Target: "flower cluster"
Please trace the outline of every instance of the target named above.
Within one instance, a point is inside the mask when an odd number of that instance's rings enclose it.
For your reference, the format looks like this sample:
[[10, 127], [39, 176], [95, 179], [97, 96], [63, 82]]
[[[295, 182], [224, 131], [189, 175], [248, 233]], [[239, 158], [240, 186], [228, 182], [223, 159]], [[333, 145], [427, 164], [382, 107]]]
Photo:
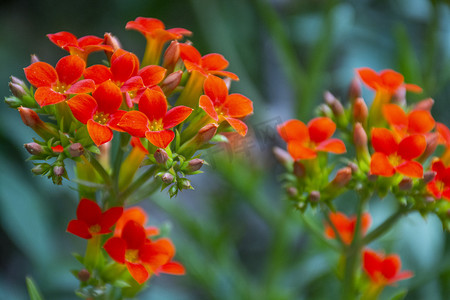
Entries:
[[[53, 65], [32, 56], [31, 64], [23, 69], [29, 85], [16, 77], [11, 77], [10, 88], [13, 95], [5, 99], [8, 105], [18, 110], [24, 123], [36, 132], [40, 138], [24, 145], [34, 163], [33, 174], [49, 176], [55, 184], [62, 184], [62, 178], [69, 179], [65, 164], [71, 160], [75, 162], [75, 180], [80, 200], [76, 214], [77, 218], [69, 222], [67, 231], [87, 241], [86, 255], [77, 257], [84, 267], [74, 273], [80, 281], [79, 295], [90, 299], [103, 293], [113, 286], [121, 289], [122, 297], [134, 297], [153, 274], [165, 273], [181, 275], [185, 273], [184, 267], [173, 259], [175, 252], [174, 244], [154, 227], [146, 227], [147, 214], [139, 207], [125, 208], [146, 198], [159, 189], [167, 188], [171, 198], [180, 191], [192, 188], [188, 175], [197, 174], [205, 162], [201, 157], [202, 150], [212, 146], [217, 141], [225, 142], [227, 131], [234, 131], [243, 136], [247, 133], [245, 118], [253, 113], [253, 102], [243, 95], [229, 92], [231, 80], [238, 81], [238, 75], [226, 70], [228, 62], [222, 55], [214, 53], [202, 56], [190, 41], [181, 41], [193, 33], [183, 28], [167, 29], [161, 20], [139, 17], [126, 24], [126, 29], [138, 31], [146, 38], [146, 48], [142, 61], [132, 52], [124, 49], [116, 37], [106, 32], [103, 38], [89, 35], [79, 38], [65, 31], [47, 35], [50, 41], [67, 53]], [[87, 64], [95, 59], [93, 52], [103, 52], [105, 57], [101, 63]]]

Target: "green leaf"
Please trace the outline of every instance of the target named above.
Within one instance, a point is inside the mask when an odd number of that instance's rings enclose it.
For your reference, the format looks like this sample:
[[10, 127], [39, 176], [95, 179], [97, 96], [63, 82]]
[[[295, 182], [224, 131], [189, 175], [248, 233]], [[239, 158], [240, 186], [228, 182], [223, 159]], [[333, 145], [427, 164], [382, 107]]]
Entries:
[[131, 285], [127, 282], [123, 280], [117, 280], [113, 282], [113, 286], [120, 288], [124, 288], [131, 287]]
[[390, 299], [393, 300], [401, 300], [405, 298], [408, 292], [407, 288], [402, 290], [393, 295], [394, 296]]
[[26, 277], [26, 283], [30, 299], [31, 300], [43, 300], [43, 299], [38, 290], [35, 284], [31, 278], [30, 277]]

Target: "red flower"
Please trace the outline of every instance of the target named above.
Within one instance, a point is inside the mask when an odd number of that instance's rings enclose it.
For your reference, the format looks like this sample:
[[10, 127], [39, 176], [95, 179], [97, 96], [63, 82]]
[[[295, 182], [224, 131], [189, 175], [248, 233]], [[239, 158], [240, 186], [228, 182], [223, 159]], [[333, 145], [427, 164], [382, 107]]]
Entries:
[[[338, 232], [341, 239], [345, 244], [349, 245], [352, 241], [354, 236], [357, 219], [356, 216], [348, 217], [342, 213], [339, 212], [335, 213], [330, 213], [329, 217], [332, 223]], [[362, 234], [365, 234], [370, 226], [371, 222], [371, 217], [369, 213], [363, 213], [361, 220], [361, 230]], [[332, 227], [328, 223], [325, 228], [325, 235], [327, 238], [334, 239], [336, 238], [335, 233]]]
[[395, 104], [385, 104], [382, 109], [383, 110], [383, 114], [386, 120], [392, 128], [399, 138], [403, 138], [409, 134], [425, 134], [432, 130], [435, 126], [435, 122], [429, 111], [423, 110], [414, 110], [406, 114], [401, 107]]
[[231, 72], [225, 71], [229, 64], [227, 60], [221, 55], [216, 53], [209, 54], [202, 56], [199, 52], [194, 46], [187, 44], [179, 44], [180, 50], [180, 56], [184, 63], [186, 68], [189, 72], [194, 71], [198, 71], [206, 77], [210, 74], [215, 75], [228, 77], [234, 80], [239, 80], [238, 76]]
[[65, 50], [70, 52], [71, 55], [77, 55], [86, 61], [89, 54], [96, 51], [108, 51], [112, 52], [113, 48], [110, 46], [102, 44], [105, 39], [90, 35], [77, 39], [73, 34], [68, 32], [63, 31], [56, 33], [47, 35], [51, 42]]
[[407, 90], [418, 93], [419, 93], [423, 90], [419, 86], [412, 84], [405, 84], [403, 75], [399, 73], [389, 69], [380, 71], [381, 72], [377, 73], [373, 70], [369, 68], [358, 68], [357, 71], [360, 77], [365, 84], [376, 91], [381, 90], [386, 91], [392, 95], [401, 87], [403, 87]]
[[37, 102], [40, 106], [44, 106], [61, 102], [66, 100], [68, 94], [74, 94], [89, 93], [93, 91], [95, 87], [95, 83], [91, 80], [87, 79], [78, 81], [82, 75], [85, 68], [85, 62], [79, 57], [75, 55], [70, 55], [60, 59], [54, 68], [46, 62], [37, 62], [32, 64], [24, 69], [25, 74], [28, 81], [37, 88], [34, 96]]
[[[173, 263], [171, 259], [174, 253], [174, 246], [166, 239], [161, 239], [154, 242], [146, 238], [146, 233], [144, 227], [136, 221], [129, 220], [124, 226], [120, 237], [115, 236], [106, 241], [104, 248], [111, 258], [121, 264], [125, 264], [132, 277], [140, 284], [148, 280], [151, 275], [158, 271], [165, 271], [163, 266]], [[180, 268], [172, 271], [173, 275], [178, 271], [183, 271], [177, 274], [183, 274], [185, 269], [180, 265], [175, 262]]]
[[138, 31], [142, 34], [147, 38], [151, 38], [160, 40], [166, 42], [166, 41], [179, 39], [186, 35], [191, 35], [191, 31], [187, 30], [183, 28], [179, 28], [165, 29], [165, 26], [163, 22], [157, 19], [153, 18], [138, 17], [133, 21], [129, 21], [126, 25], [125, 29], [133, 29]]
[[341, 154], [346, 152], [345, 144], [340, 140], [335, 138], [331, 138], [336, 129], [336, 125], [330, 118], [324, 117], [318, 117], [310, 121], [307, 126], [302, 122], [298, 120], [289, 120], [277, 127], [277, 129], [280, 135], [287, 143], [287, 149], [294, 160], [301, 159], [313, 159], [317, 157], [317, 152], [328, 152], [337, 154]]
[[432, 163], [431, 170], [437, 173], [436, 174], [433, 180], [427, 184], [427, 190], [437, 199], [446, 198], [444, 199], [450, 200], [450, 167], [445, 167], [444, 163], [438, 159]]
[[388, 177], [392, 176], [397, 172], [410, 177], [421, 178], [423, 175], [423, 168], [421, 164], [413, 160], [421, 155], [425, 151], [426, 145], [426, 140], [424, 136], [420, 134], [416, 134], [410, 135], [404, 138], [398, 143], [390, 130], [383, 128], [372, 128], [372, 145], [375, 151], [371, 158], [370, 168], [372, 174], [384, 176]]
[[[115, 227], [114, 236], [121, 236], [123, 228], [128, 221], [132, 220], [143, 226], [145, 226], [148, 217], [145, 211], [140, 207], [132, 207], [124, 210], [122, 215], [117, 222]], [[145, 229], [147, 237], [157, 235], [159, 234], [159, 228], [151, 226], [146, 228]]]
[[79, 201], [76, 214], [78, 219], [72, 220], [68, 223], [67, 231], [84, 239], [91, 239], [93, 235], [106, 234], [113, 232], [110, 229], [122, 215], [123, 209], [122, 207], [113, 207], [102, 213], [101, 209], [96, 202], [84, 198]]
[[391, 255], [385, 256], [382, 254], [369, 249], [365, 249], [363, 253], [363, 268], [370, 278], [373, 283], [381, 286], [394, 284], [397, 281], [407, 279], [412, 277], [413, 273], [410, 271], [404, 271], [400, 272], [401, 266], [401, 261], [398, 255]]
[[185, 120], [193, 110], [191, 108], [183, 106], [178, 106], [167, 111], [167, 102], [164, 94], [154, 90], [146, 89], [142, 95], [139, 102], [139, 111], [132, 111], [128, 112], [123, 116], [118, 125], [120, 127], [131, 135], [142, 138], [145, 137], [154, 145], [161, 148], [166, 148], [174, 138], [175, 134], [169, 129], [176, 126]]
[[211, 75], [207, 77], [204, 83], [204, 87], [205, 95], [200, 96], [199, 105], [211, 118], [220, 123], [225, 120], [241, 135], [245, 136], [248, 130], [247, 125], [238, 118], [242, 118], [252, 113], [253, 113], [253, 105], [251, 100], [240, 94], [228, 94], [228, 90], [226, 84], [221, 78]]
[[111, 140], [113, 136], [113, 133], [111, 129], [122, 131], [122, 130], [116, 126], [120, 118], [124, 115], [125, 111], [119, 110], [122, 102], [122, 94], [117, 86], [109, 80], [108, 80], [97, 87], [91, 96], [86, 94], [77, 95], [67, 101], [68, 104], [75, 118], [84, 124], [87, 124], [88, 133], [97, 146], [101, 145]]

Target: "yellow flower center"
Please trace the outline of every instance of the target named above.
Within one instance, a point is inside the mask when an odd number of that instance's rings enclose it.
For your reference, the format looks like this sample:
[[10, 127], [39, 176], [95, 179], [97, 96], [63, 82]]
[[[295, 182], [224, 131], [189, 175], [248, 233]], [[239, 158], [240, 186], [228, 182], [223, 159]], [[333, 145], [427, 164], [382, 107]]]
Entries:
[[436, 188], [442, 193], [444, 190], [445, 186], [444, 182], [443, 182], [439, 180], [437, 180], [436, 182], [435, 180]]
[[62, 83], [58, 83], [57, 85], [53, 87], [53, 89], [54, 91], [59, 93], [64, 94], [66, 91], [70, 86], [69, 84], [69, 86]]
[[401, 163], [402, 159], [401, 157], [395, 154], [390, 154], [392, 155], [389, 155], [388, 159], [390, 163], [394, 166], [398, 166]]
[[101, 228], [102, 227], [98, 224], [90, 226], [89, 231], [91, 234], [95, 234], [99, 232], [100, 232]]
[[163, 127], [162, 120], [163, 119], [159, 119], [152, 122], [149, 121], [148, 125], [148, 129], [151, 131], [160, 131], [164, 129]]
[[93, 120], [96, 122], [102, 125], [105, 125], [109, 120], [110, 119], [109, 114], [101, 112], [98, 112], [94, 115]]
[[126, 249], [125, 257], [126, 261], [128, 261], [134, 263], [138, 261], [139, 259], [139, 250], [137, 249], [128, 249], [127, 251]]

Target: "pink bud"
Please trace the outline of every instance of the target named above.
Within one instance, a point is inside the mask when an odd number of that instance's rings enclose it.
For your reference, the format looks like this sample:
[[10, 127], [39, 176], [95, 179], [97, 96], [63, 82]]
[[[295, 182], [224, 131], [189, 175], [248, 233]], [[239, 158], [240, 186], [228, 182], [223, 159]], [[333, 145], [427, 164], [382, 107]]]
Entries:
[[353, 107], [353, 116], [354, 122], [365, 123], [368, 117], [368, 108], [363, 98], [359, 97], [357, 99], [356, 97]]
[[173, 182], [174, 178], [175, 177], [171, 174], [167, 172], [162, 175], [161, 179], [164, 183], [169, 184]]
[[104, 44], [112, 47], [113, 49], [113, 51], [115, 51], [122, 48], [121, 45], [121, 44], [117, 37], [113, 35], [110, 33], [105, 33], [104, 36]]
[[423, 100], [422, 100], [419, 102], [414, 106], [414, 110], [420, 110], [431, 111], [432, 107], [434, 104], [434, 100], [432, 98], [428, 98]]
[[38, 57], [34, 54], [33, 55], [32, 53], [31, 57], [30, 61], [31, 59], [31, 64], [35, 63], [40, 61]]
[[292, 197], [296, 197], [298, 195], [298, 191], [297, 188], [293, 187], [288, 187], [286, 191], [289, 196]]
[[287, 165], [293, 162], [293, 160], [291, 156], [288, 152], [283, 149], [279, 147], [275, 146], [272, 150], [275, 157], [278, 161], [280, 163], [286, 166]]
[[301, 178], [305, 176], [306, 171], [305, 170], [305, 166], [301, 163], [299, 161], [295, 161], [293, 167], [293, 173], [297, 178]]
[[32, 155], [38, 155], [42, 153], [43, 151], [43, 150], [42, 146], [34, 142], [26, 144], [24, 144], [24, 148]]
[[215, 135], [217, 131], [218, 125], [213, 123], [206, 125], [200, 129], [197, 135], [198, 139], [203, 143], [205, 143], [211, 140]]
[[55, 175], [60, 177], [64, 175], [65, 169], [63, 166], [56, 166], [53, 168], [53, 172]]
[[437, 174], [435, 171], [427, 171], [423, 173], [423, 182], [426, 184], [434, 180], [434, 179]]
[[78, 277], [80, 281], [85, 282], [89, 280], [90, 278], [90, 272], [86, 269], [81, 269], [78, 273]]
[[25, 90], [21, 85], [11, 82], [10, 81], [9, 86], [10, 90], [12, 94], [16, 97], [20, 99], [22, 99], [22, 97], [26, 95], [26, 91]]
[[81, 143], [73, 143], [75, 144], [71, 144], [68, 149], [69, 154], [73, 157], [78, 157], [84, 154], [84, 149]]
[[398, 184], [398, 188], [403, 191], [407, 191], [412, 189], [413, 183], [411, 178], [407, 177], [406, 177], [401, 180], [402, 181]]
[[361, 85], [360, 81], [358, 77], [354, 77], [351, 82], [349, 88], [349, 97], [351, 102], [352, 102], [357, 98], [361, 97]]
[[176, 41], [172, 41], [165, 51], [163, 58], [163, 67], [167, 69], [173, 69], [176, 64], [180, 58], [180, 50], [179, 43]]
[[159, 148], [155, 151], [154, 155], [155, 161], [159, 164], [165, 164], [169, 158], [167, 152], [164, 150], [160, 148]]
[[315, 191], [311, 191], [308, 198], [310, 202], [315, 203], [319, 202], [320, 198], [320, 193], [321, 192], [313, 190]]
[[333, 185], [337, 187], [345, 187], [351, 179], [352, 177], [352, 171], [350, 167], [343, 167], [337, 171], [336, 175], [332, 182]]
[[190, 161], [189, 161], [187, 169], [191, 172], [194, 172], [198, 170], [203, 166], [204, 162], [204, 160], [197, 158]]
[[34, 110], [20, 106], [18, 110], [21, 116], [23, 123], [31, 128], [40, 136], [47, 140], [55, 136], [57, 136], [57, 131], [52, 127], [46, 123], [45, 123], [40, 119], [38, 115]]
[[344, 110], [342, 103], [332, 94], [328, 91], [325, 91], [323, 96], [324, 96], [325, 103], [329, 106], [335, 116], [337, 117], [341, 116], [345, 113]]
[[161, 88], [166, 95], [170, 94], [170, 93], [176, 89], [181, 81], [182, 75], [183, 75], [183, 71], [179, 70], [181, 71], [174, 72], [168, 75], [161, 84]]

